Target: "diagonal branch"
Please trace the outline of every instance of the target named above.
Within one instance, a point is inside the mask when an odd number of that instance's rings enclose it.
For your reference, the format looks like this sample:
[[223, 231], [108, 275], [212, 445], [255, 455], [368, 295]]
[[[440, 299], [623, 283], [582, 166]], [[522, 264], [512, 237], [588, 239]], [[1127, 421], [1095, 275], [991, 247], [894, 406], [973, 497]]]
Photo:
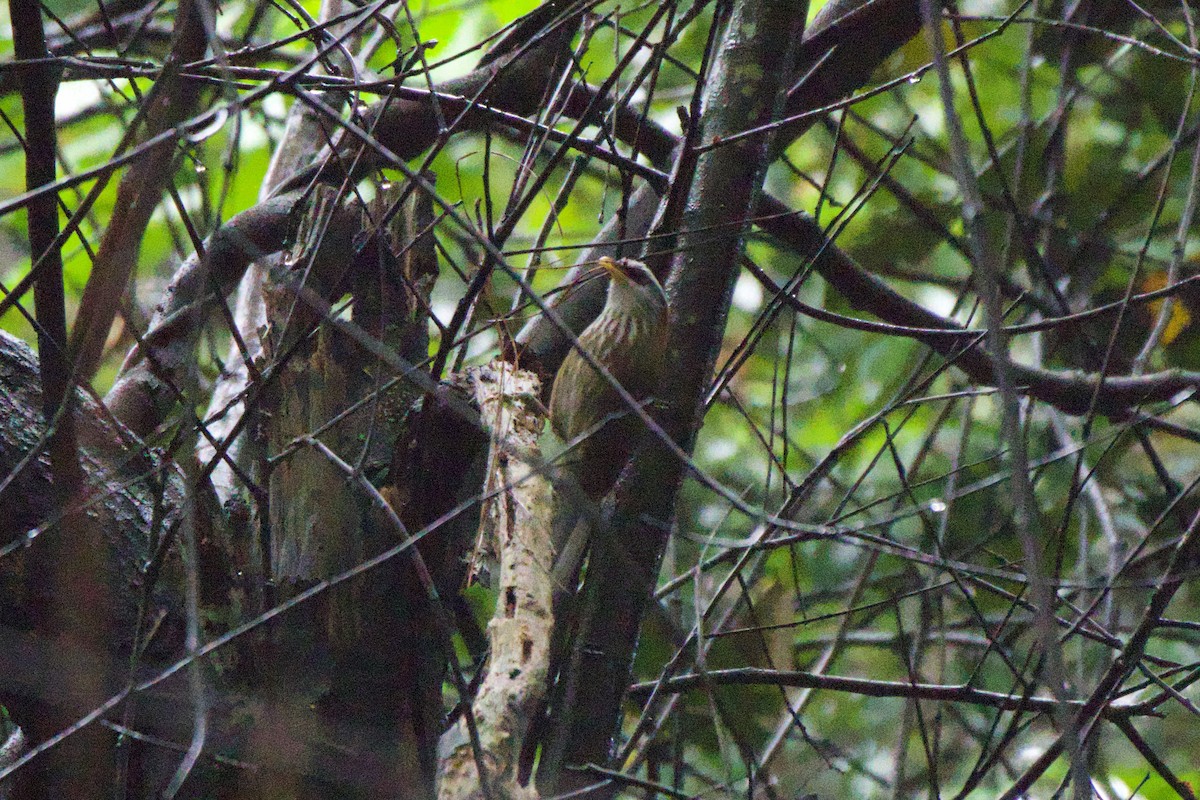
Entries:
[[[135, 266], [146, 228], [163, 192], [173, 180], [176, 138], [161, 140], [131, 164], [119, 184], [112, 217], [102, 239], [82, 298], [71, 341], [71, 351], [76, 359], [78, 374], [84, 380], [93, 373], [102, 354], [104, 343]], [[208, 44], [200, 12], [192, 0], [184, 0], [178, 9], [176, 34], [162, 72], [139, 108], [139, 116], [144, 115], [144, 140], [152, 140], [163, 132], [175, 128], [191, 116], [200, 98], [201, 83], [183, 79], [179, 72], [183, 65], [202, 58]]]

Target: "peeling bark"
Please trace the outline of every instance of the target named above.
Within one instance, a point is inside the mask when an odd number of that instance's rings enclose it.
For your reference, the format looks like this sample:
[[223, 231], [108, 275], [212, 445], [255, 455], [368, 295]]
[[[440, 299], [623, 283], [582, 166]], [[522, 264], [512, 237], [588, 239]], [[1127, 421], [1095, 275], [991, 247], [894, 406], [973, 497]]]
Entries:
[[546, 423], [539, 399], [540, 383], [535, 375], [498, 360], [471, 373], [482, 421], [492, 434], [487, 466], [481, 537], [490, 540], [499, 558], [497, 607], [489, 627], [490, 654], [487, 673], [470, 709], [477, 730], [484, 777], [464, 720], [443, 736], [438, 800], [465, 800], [490, 797], [511, 800], [533, 800], [538, 796], [534, 787], [521, 785], [517, 777], [520, 755], [536, 711], [541, 707], [548, 680], [550, 634], [553, 624], [552, 601], [551, 484], [542, 471], [538, 438]]

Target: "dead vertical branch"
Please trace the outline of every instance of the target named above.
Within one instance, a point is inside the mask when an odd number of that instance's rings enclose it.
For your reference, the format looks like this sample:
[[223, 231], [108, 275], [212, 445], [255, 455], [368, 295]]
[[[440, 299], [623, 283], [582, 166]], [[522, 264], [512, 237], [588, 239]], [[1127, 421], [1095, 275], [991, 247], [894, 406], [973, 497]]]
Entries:
[[487, 674], [471, 706], [485, 763], [487, 791], [482, 786], [475, 754], [462, 720], [443, 737], [443, 748], [449, 751], [440, 764], [439, 800], [463, 800], [486, 797], [533, 799], [538, 796], [532, 786], [520, 786], [516, 773], [525, 736], [544, 695], [548, 678], [550, 634], [552, 626], [551, 523], [551, 484], [540, 470], [541, 458], [537, 440], [544, 426], [544, 412], [538, 399], [541, 384], [536, 375], [499, 360], [473, 372], [474, 391], [483, 422], [491, 434], [484, 491], [488, 499], [481, 512], [481, 536], [491, 541], [499, 557], [498, 603], [489, 628], [490, 656]]

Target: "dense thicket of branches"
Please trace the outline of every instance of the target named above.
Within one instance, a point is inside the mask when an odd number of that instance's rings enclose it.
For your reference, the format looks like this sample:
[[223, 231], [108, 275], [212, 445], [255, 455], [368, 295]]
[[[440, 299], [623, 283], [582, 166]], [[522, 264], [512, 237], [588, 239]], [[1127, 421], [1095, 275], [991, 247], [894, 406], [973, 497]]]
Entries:
[[[1194, 797], [1200, 549], [1196, 200], [1200, 184], [1200, 38], [1188, 3], [833, 0], [820, 7], [780, 0], [468, 2], [199, 0], [48, 3], [9, 0], [0, 67], [0, 249], [0, 555], [0, 797], [541, 797], [564, 796]], [[554, 372], [606, 300], [600, 257], [640, 258], [663, 280], [671, 304], [666, 377], [650, 400], [627, 408], [646, 431], [611, 494], [598, 506], [582, 496], [544, 419]], [[589, 533], [555, 553], [567, 508]]]

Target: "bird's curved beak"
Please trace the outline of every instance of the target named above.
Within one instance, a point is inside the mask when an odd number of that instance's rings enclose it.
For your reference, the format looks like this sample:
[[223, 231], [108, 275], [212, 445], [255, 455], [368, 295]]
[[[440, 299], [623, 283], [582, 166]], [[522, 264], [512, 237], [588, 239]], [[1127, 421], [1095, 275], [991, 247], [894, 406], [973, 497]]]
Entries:
[[627, 276], [619, 263], [615, 260], [607, 256], [603, 256], [598, 259], [598, 266], [612, 279], [620, 278], [626, 280]]

